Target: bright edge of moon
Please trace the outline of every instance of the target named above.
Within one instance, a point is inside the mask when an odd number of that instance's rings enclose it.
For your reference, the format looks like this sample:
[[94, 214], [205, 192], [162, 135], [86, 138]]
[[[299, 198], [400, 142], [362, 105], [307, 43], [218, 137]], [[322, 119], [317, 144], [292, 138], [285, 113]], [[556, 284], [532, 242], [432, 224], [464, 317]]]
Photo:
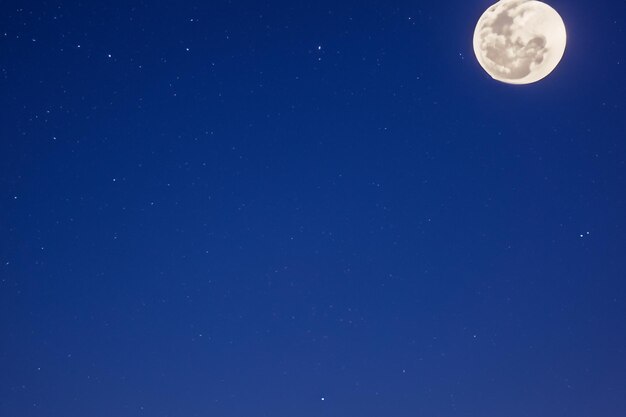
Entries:
[[566, 44], [566, 32], [563, 20], [556, 10], [543, 2], [531, 0], [502, 0], [489, 8], [479, 19], [474, 33], [473, 46], [478, 61], [485, 71], [494, 79], [508, 84], [529, 84], [543, 79], [554, 70], [564, 55]]

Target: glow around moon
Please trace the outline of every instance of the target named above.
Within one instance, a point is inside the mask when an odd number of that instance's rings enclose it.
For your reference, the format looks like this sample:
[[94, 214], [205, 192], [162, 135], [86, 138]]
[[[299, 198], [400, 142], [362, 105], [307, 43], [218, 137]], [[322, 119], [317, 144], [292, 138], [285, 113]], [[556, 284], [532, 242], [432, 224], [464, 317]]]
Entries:
[[563, 20], [553, 8], [543, 2], [531, 0], [502, 0], [490, 7], [480, 18], [475, 30], [473, 44], [476, 56], [480, 64], [490, 76], [499, 81], [512, 84], [529, 84], [540, 80], [552, 72], [560, 61], [564, 53], [566, 44], [566, 32]]

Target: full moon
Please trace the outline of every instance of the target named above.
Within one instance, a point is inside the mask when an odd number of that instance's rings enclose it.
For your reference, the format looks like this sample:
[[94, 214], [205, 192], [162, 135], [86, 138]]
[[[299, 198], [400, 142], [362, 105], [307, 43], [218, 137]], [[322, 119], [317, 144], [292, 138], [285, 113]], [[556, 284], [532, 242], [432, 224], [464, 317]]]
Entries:
[[566, 32], [564, 23], [557, 11], [543, 2], [531, 0], [502, 0], [489, 8], [480, 18], [475, 29], [473, 42], [474, 52], [481, 66], [493, 79], [510, 84], [529, 84], [541, 80], [554, 70], [563, 56], [566, 44]]

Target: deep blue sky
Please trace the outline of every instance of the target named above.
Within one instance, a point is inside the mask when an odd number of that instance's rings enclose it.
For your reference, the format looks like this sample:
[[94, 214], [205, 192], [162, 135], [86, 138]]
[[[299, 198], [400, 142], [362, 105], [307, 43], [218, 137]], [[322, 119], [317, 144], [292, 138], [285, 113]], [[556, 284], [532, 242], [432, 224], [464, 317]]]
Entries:
[[569, 44], [564, 58], [553, 74], [537, 84], [519, 87], [494, 82], [479, 66], [472, 51], [472, 30], [491, 1], [277, 1], [75, 2], [41, 1], [0, 3], [0, 415], [8, 417], [258, 417], [623, 417], [626, 412], [626, 7], [625, 1], [552, 0], [567, 24]]

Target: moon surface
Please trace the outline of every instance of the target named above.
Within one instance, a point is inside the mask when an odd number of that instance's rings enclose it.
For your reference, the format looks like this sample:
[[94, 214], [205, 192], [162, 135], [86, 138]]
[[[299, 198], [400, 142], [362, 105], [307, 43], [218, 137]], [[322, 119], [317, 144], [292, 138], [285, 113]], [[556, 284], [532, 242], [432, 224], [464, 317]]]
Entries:
[[481, 66], [493, 79], [510, 84], [529, 84], [541, 80], [554, 70], [563, 56], [566, 45], [566, 32], [564, 23], [557, 11], [543, 2], [531, 0], [502, 0], [489, 8], [480, 18], [475, 29], [473, 43], [474, 51]]

